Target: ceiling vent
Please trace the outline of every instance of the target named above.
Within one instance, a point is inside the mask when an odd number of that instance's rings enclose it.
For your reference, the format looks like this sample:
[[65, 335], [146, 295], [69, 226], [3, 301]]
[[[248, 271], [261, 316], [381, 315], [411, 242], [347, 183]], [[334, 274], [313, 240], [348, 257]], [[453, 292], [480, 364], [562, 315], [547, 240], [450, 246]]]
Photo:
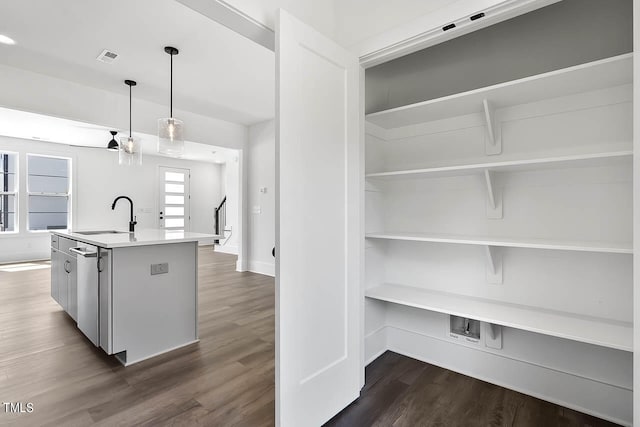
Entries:
[[99, 61], [106, 63], [111, 63], [115, 61], [119, 55], [116, 53], [107, 49], [105, 49], [100, 53], [96, 59]]

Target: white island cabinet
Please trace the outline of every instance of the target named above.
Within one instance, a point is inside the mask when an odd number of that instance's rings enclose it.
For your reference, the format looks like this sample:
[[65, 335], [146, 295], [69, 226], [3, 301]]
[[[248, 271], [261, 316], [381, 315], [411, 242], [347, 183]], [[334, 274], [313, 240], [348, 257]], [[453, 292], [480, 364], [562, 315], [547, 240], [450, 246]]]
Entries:
[[95, 232], [54, 231], [52, 237], [52, 273], [51, 292], [54, 299], [77, 321], [78, 327], [94, 345], [101, 347], [108, 354], [113, 354], [126, 366], [198, 341], [197, 313], [198, 267], [198, 241], [211, 241], [218, 236], [205, 234], [159, 230], [141, 230], [134, 233], [109, 231]]

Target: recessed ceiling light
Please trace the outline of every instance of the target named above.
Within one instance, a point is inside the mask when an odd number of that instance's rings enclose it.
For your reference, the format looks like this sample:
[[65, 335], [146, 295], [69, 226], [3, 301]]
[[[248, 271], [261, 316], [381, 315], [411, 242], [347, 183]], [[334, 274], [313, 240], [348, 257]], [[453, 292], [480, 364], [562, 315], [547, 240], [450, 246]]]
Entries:
[[15, 45], [16, 43], [13, 39], [5, 35], [0, 34], [0, 43], [10, 45]]

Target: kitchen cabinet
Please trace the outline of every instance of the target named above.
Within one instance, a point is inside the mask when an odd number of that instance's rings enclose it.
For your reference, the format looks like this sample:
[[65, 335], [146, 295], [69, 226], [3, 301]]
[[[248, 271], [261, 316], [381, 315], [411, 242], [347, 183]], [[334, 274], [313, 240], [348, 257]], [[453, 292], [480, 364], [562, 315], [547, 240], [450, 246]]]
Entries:
[[219, 236], [194, 233], [170, 232], [163, 230], [141, 230], [134, 233], [120, 232], [89, 232], [55, 231], [58, 241], [57, 249], [52, 246], [52, 257], [57, 279], [52, 281], [52, 290], [55, 282], [59, 301], [62, 293], [67, 295], [64, 307], [77, 323], [78, 329], [96, 346], [113, 355], [125, 366], [198, 341], [197, 314], [197, 242], [202, 239], [213, 239]]
[[63, 268], [65, 272], [65, 276], [64, 278], [66, 282], [68, 296], [66, 312], [77, 322], [77, 262], [75, 256], [65, 253], [64, 256], [65, 260], [63, 264]]
[[61, 255], [57, 248], [52, 247], [51, 250], [51, 295], [54, 300], [60, 305], [59, 296], [60, 280], [60, 276], [59, 271], [61, 267]]
[[75, 320], [77, 320], [77, 285], [76, 262], [75, 254], [70, 249], [76, 245], [76, 241], [52, 235], [51, 244], [51, 294], [54, 300]]

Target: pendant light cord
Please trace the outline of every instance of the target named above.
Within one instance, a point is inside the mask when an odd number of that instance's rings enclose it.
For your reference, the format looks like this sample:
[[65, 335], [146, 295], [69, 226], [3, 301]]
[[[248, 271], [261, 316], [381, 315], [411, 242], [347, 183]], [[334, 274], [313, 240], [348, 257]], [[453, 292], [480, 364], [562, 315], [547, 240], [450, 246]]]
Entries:
[[130, 93], [130, 110], [129, 114], [130, 124], [130, 129], [129, 136], [131, 139], [132, 135], [132, 87], [133, 86], [129, 85]]
[[172, 111], [172, 99], [173, 91], [172, 87], [173, 83], [173, 54], [170, 54], [170, 118], [174, 117], [173, 116]]

